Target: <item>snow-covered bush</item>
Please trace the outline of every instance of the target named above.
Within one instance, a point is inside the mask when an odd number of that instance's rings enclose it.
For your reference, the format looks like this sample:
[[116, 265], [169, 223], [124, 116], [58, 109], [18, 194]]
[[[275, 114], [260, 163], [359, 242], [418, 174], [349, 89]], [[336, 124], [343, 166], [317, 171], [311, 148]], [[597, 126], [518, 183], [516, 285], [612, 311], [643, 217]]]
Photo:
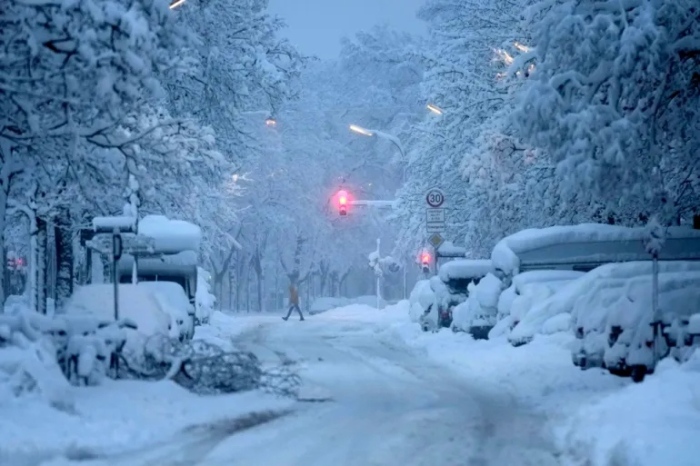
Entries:
[[0, 316], [0, 402], [20, 396], [34, 394], [54, 405], [68, 407], [70, 403], [69, 385], [61, 370], [56, 357], [56, 349], [50, 339], [45, 337], [23, 314], [13, 316]]

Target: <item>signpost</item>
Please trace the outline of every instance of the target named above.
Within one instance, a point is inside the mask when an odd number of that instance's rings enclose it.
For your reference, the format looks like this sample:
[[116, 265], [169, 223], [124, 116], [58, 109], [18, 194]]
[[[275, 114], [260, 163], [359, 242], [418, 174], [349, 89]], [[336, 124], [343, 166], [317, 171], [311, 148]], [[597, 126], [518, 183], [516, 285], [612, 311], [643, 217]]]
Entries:
[[[444, 241], [444, 238], [439, 234], [441, 233], [435, 233], [430, 236], [428, 242], [432, 245], [436, 252], [440, 245], [442, 245]], [[437, 253], [436, 256], [437, 258]]]
[[426, 214], [426, 231], [429, 235], [428, 240], [429, 243], [437, 253], [438, 248], [443, 244], [444, 240], [443, 234], [446, 228], [446, 209], [442, 207], [445, 202], [445, 196], [443, 191], [438, 188], [432, 188], [426, 192], [425, 198], [427, 203]]
[[443, 192], [436, 188], [432, 188], [426, 194], [426, 202], [428, 206], [426, 209], [426, 230], [428, 234], [444, 233], [446, 220], [446, 209], [440, 207], [445, 203], [445, 197]]

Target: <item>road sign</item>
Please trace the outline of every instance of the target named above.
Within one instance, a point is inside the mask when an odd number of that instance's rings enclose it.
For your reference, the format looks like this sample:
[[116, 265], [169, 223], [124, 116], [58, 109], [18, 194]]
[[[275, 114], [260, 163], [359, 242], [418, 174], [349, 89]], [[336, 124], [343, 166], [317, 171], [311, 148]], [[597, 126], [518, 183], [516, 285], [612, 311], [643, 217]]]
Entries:
[[434, 208], [438, 208], [442, 206], [445, 200], [444, 193], [440, 189], [436, 188], [431, 188], [426, 194], [426, 201], [429, 207]]
[[430, 236], [428, 240], [431, 245], [436, 249], [444, 242], [444, 238], [438, 233], [435, 233]]
[[445, 209], [439, 208], [427, 208], [426, 211], [427, 224], [444, 224], [446, 220], [444, 219], [446, 218], [445, 213]]
[[426, 227], [426, 232], [430, 234], [431, 233], [443, 233], [445, 230], [445, 224], [427, 224]]

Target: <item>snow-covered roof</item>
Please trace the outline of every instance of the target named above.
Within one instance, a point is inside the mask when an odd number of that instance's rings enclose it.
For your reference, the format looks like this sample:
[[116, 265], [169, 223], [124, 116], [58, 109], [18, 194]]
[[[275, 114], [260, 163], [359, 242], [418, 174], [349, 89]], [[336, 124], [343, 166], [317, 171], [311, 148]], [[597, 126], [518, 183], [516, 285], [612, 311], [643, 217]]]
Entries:
[[192, 223], [181, 220], [173, 220], [161, 215], [149, 215], [140, 220], [138, 226], [139, 234], [154, 238], [155, 242], [155, 251], [161, 253], [172, 254], [187, 250], [194, 251], [198, 251], [201, 243], [202, 234], [200, 227]]
[[[495, 267], [508, 273], [512, 273], [532, 267], [544, 265], [587, 264], [597, 265], [602, 263], [641, 260], [649, 260], [650, 256], [645, 250], [645, 242], [649, 234], [647, 228], [632, 228], [603, 224], [581, 224], [568, 226], [557, 226], [540, 229], [529, 229], [518, 232], [499, 241], [492, 251], [491, 259]], [[663, 260], [700, 260], [700, 231], [682, 227], [670, 227], [665, 232], [665, 241], [661, 249], [659, 258]]]
[[478, 260], [458, 259], [446, 263], [439, 268], [439, 273], [440, 279], [444, 282], [455, 279], [478, 278], [484, 277], [488, 273], [494, 270], [491, 260]]
[[438, 255], [444, 257], [465, 257], [466, 253], [466, 248], [459, 246], [454, 245], [454, 243], [450, 241], [445, 241], [437, 250]]
[[[177, 254], [167, 255], [160, 257], [139, 258], [138, 263], [138, 268], [140, 272], [149, 273], [165, 273], [175, 271], [182, 271], [192, 275], [196, 274], [197, 268], [197, 254], [193, 251], [183, 251]], [[119, 260], [119, 272], [130, 271], [133, 265], [133, 256], [126, 254]]]

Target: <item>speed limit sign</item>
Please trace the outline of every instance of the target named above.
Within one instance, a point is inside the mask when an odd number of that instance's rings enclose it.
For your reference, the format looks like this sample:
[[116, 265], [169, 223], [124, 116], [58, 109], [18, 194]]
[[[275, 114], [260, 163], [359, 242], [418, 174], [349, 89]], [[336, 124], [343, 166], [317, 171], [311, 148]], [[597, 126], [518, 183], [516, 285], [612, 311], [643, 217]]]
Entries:
[[428, 205], [433, 208], [438, 208], [444, 204], [445, 198], [444, 193], [440, 189], [436, 188], [431, 188], [426, 194], [426, 201]]

